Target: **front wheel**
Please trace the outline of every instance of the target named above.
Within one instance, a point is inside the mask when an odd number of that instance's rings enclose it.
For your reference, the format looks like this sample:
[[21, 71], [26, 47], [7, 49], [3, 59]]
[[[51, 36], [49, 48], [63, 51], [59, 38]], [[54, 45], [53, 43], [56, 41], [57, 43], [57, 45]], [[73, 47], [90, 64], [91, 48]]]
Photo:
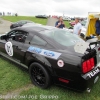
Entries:
[[32, 83], [39, 87], [44, 89], [49, 87], [51, 85], [51, 81], [50, 76], [48, 72], [41, 64], [37, 63], [32, 63], [29, 68], [29, 72], [31, 80], [32, 80]]

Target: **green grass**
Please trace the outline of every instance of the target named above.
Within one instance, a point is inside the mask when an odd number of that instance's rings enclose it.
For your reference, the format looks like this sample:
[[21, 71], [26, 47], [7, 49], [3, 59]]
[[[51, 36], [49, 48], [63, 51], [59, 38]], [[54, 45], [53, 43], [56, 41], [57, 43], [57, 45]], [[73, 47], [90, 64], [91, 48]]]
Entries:
[[[46, 25], [47, 21], [47, 19], [35, 18], [36, 17], [24, 16], [16, 16], [18, 17], [14, 16], [3, 16], [2, 18], [9, 21], [14, 22], [21, 20], [30, 20], [36, 23], [40, 23], [41, 24]], [[67, 28], [68, 27], [71, 25], [69, 25], [69, 21], [64, 21], [64, 22]]]
[[[25, 90], [20, 93], [18, 97], [19, 100], [20, 97], [20, 100], [24, 100], [22, 99], [25, 98], [25, 100], [100, 100], [100, 79], [94, 86], [92, 89], [91, 93], [84, 92], [82, 93], [73, 92], [73, 91], [60, 87], [52, 85], [51, 88], [44, 90], [41, 89], [36, 87], [33, 87], [28, 90]], [[0, 94], [5, 94], [10, 92], [8, 91], [12, 91], [22, 87], [26, 86], [26, 85], [31, 83], [29, 76], [26, 71], [24, 71], [19, 68], [14, 64], [10, 63], [12, 62], [7, 61], [4, 59], [0, 58]], [[11, 99], [11, 100], [15, 100], [15, 99]], [[48, 97], [53, 96], [50, 98]], [[54, 98], [58, 97], [57, 98], [57, 99]], [[36, 99], [35, 98], [36, 95]], [[17, 97], [16, 99], [16, 100], [17, 100]]]
[[[44, 90], [41, 89], [36, 87], [32, 87], [28, 90], [24, 90], [19, 94], [18, 99], [15, 100], [18, 100], [20, 97], [20, 100], [22, 100], [24, 99], [22, 98], [26, 98], [23, 100], [95, 100], [100, 100], [100, 78], [99, 81], [95, 84], [90, 93], [85, 92], [81, 93], [74, 92], [70, 90], [63, 88], [52, 85], [54, 86], [51, 86], [51, 88]], [[12, 91], [18, 89], [22, 87], [24, 87], [31, 83], [29, 76], [27, 72], [22, 70], [15, 65], [10, 62], [5, 60], [1, 58], [0, 59], [0, 94], [6, 94], [10, 92], [8, 91]], [[18, 17], [12, 16], [7, 16], [3, 17], [3, 18], [10, 21], [15, 22], [19, 20], [31, 20], [37, 23], [43, 24], [45, 25], [47, 20], [45, 19], [38, 19], [33, 17], [29, 17], [19, 16]], [[49, 98], [50, 96], [55, 97], [57, 97], [57, 99], [55, 98]], [[14, 100], [16, 99], [12, 99], [10, 100]], [[65, 23], [68, 24], [68, 22]], [[45, 96], [45, 98], [42, 97]], [[35, 97], [36, 95], [36, 99]], [[47, 99], [46, 97], [47, 95]]]
[[[32, 100], [32, 97], [33, 99], [36, 95], [37, 100], [100, 100], [100, 92], [99, 88], [100, 84], [100, 80], [97, 84], [96, 83], [91, 92], [92, 93], [82, 92], [84, 93], [79, 93], [68, 90], [60, 87], [53, 86], [49, 89], [45, 90], [40, 89], [36, 87], [34, 87], [26, 91], [25, 90], [20, 93], [20, 97], [25, 97], [26, 100]], [[48, 97], [52, 96], [51, 97], [51, 98]], [[21, 99], [19, 100], [24, 100], [22, 99]]]
[[11, 62], [4, 60], [6, 59], [1, 59], [0, 57], [0, 94], [3, 94], [9, 92], [7, 91], [11, 91], [21, 87], [30, 83], [31, 83], [30, 80], [28, 73], [26, 73], [26, 72], [21, 70], [21, 69], [17, 67], [13, 64]]
[[16, 16], [18, 17], [14, 16], [5, 16], [1, 18], [4, 18], [2, 19], [8, 20], [12, 22], [15, 22], [21, 20], [30, 20], [36, 23], [41, 23], [39, 24], [43, 23], [41, 24], [46, 25], [47, 19], [42, 19], [33, 17], [23, 16]]

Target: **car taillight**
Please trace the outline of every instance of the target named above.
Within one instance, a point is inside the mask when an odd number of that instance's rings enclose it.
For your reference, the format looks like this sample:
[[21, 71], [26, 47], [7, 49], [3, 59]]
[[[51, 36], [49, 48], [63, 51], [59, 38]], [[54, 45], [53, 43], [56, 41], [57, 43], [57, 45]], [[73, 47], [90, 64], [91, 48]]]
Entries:
[[83, 73], [84, 73], [88, 72], [94, 68], [94, 58], [90, 58], [89, 60], [84, 61], [82, 65]]
[[94, 66], [94, 58], [89, 59], [91, 60], [90, 63], [91, 61], [91, 66], [95, 67]]

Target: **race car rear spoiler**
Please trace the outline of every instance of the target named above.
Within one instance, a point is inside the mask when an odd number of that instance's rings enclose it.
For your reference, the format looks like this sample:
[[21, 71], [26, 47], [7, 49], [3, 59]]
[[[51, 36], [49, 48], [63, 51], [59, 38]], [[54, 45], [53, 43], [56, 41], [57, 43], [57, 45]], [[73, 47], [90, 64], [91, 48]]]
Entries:
[[90, 45], [95, 45], [100, 44], [100, 40], [97, 39], [99, 38], [92, 38], [94, 39], [90, 39], [85, 42], [88, 42], [90, 47]]
[[79, 53], [84, 54], [87, 49], [91, 49], [91, 50], [95, 48], [95, 47], [100, 45], [100, 40], [99, 42], [97, 38], [93, 38], [95, 39], [91, 39], [85, 42], [80, 43], [82, 42], [80, 42], [76, 43], [74, 47], [75, 52]]

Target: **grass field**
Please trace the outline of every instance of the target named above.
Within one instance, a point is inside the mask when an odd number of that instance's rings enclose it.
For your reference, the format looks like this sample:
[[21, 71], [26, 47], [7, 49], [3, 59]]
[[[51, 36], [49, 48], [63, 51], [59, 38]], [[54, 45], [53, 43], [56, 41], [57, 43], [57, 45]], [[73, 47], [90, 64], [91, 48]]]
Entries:
[[[74, 92], [70, 90], [60, 87], [53, 85], [49, 89], [43, 90], [34, 86], [33, 84], [31, 87], [32, 88], [26, 89], [29, 83], [30, 85], [31, 83], [28, 73], [26, 72], [28, 71], [23, 70], [18, 67], [18, 65], [16, 65], [10, 62], [5, 60], [5, 59], [0, 58], [0, 100], [5, 100], [2, 97], [2, 95], [6, 95], [11, 93], [15, 93], [16, 95], [12, 99], [10, 98], [8, 99], [15, 100], [19, 100], [17, 99], [24, 100], [100, 100], [100, 80], [96, 83], [92, 89], [93, 90], [89, 93], [85, 92], [81, 93]], [[37, 19], [33, 17], [2, 17], [5, 19], [11, 21], [16, 21], [24, 19], [31, 20], [38, 23], [45, 24], [46, 24], [46, 19]], [[18, 94], [18, 90], [17, 92], [13, 92], [22, 88], [22, 92], [21, 90]]]
[[31, 83], [29, 77], [28, 73], [25, 71], [23, 71], [19, 68], [14, 66], [16, 65], [12, 64], [13, 63], [5, 60], [6, 59], [1, 59], [0, 57], [0, 94], [4, 94], [8, 92], [9, 91], [11, 91], [18, 88], [23, 87], [21, 86], [26, 85], [30, 83]]
[[[30, 20], [36, 23], [40, 23], [41, 24], [46, 25], [47, 21], [47, 19], [42, 19], [33, 17], [23, 16], [17, 16], [19, 17], [13, 16], [4, 16], [3, 19], [8, 20], [12, 22], [15, 22], [21, 20]], [[64, 22], [67, 28], [68, 27], [70, 26], [68, 21], [64, 21]]]

